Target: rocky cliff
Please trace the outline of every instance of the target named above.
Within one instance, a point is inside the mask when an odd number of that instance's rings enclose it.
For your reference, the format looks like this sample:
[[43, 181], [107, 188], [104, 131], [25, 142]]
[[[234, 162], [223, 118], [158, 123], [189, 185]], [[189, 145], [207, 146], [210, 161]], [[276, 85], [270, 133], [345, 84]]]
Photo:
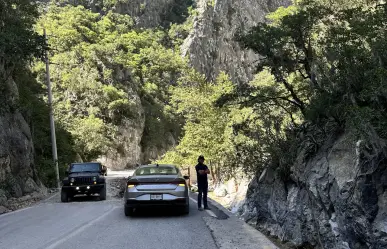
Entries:
[[[259, 57], [252, 52], [242, 50], [233, 39], [236, 32], [240, 29], [247, 29], [263, 21], [267, 12], [275, 10], [278, 6], [287, 5], [290, 1], [285, 0], [271, 1], [259, 1], [245, 0], [241, 1], [231, 0], [219, 0], [215, 1], [203, 0], [168, 0], [150, 1], [146, 0], [120, 1], [112, 1], [108, 2], [99, 0], [93, 1], [59, 1], [63, 4], [82, 4], [96, 12], [104, 13], [110, 9], [116, 12], [130, 15], [134, 19], [136, 27], [143, 28], [168, 27], [172, 23], [182, 23], [187, 19], [190, 6], [197, 10], [194, 24], [182, 47], [182, 56], [188, 56], [192, 67], [206, 75], [209, 80], [215, 79], [220, 72], [224, 71], [230, 75], [236, 83], [245, 83], [253, 77], [255, 62]], [[119, 169], [132, 166], [138, 163], [145, 163], [155, 159], [164, 153], [178, 141], [176, 134], [169, 133], [165, 134], [164, 144], [153, 145], [147, 141], [155, 138], [147, 136], [146, 129], [149, 115], [144, 108], [144, 103], [138, 104], [142, 101], [135, 90], [127, 97], [136, 99], [138, 112], [140, 119], [135, 121], [126, 120], [119, 128], [116, 140], [118, 150], [114, 149], [99, 159], [108, 167]]]
[[156, 0], [158, 1], [150, 0], [114, 0], [110, 1], [98, 0], [40, 0], [39, 2], [47, 3], [48, 2], [56, 2], [63, 5], [69, 4], [77, 6], [78, 5], [82, 5], [91, 10], [103, 14], [110, 10], [122, 14], [130, 15], [133, 19], [137, 27], [144, 28], [166, 27], [173, 23], [183, 23], [188, 16], [188, 7], [194, 4], [195, 0]]
[[221, 71], [228, 73], [235, 83], [245, 83], [252, 79], [254, 73], [256, 62], [259, 58], [257, 55], [250, 51], [242, 50], [237, 42], [234, 41], [235, 34], [239, 29], [243, 30], [247, 30], [260, 22], [264, 22], [266, 14], [277, 9], [280, 6], [285, 6], [289, 5], [291, 1], [287, 0], [211, 0], [197, 0], [198, 15], [194, 23], [194, 27], [188, 38], [185, 41], [182, 48], [183, 56], [188, 56], [192, 66], [199, 71], [207, 76], [208, 80], [214, 80]]
[[[0, 124], [0, 208], [0, 212], [4, 212], [9, 207], [8, 199], [14, 197], [18, 197], [38, 191], [44, 191], [44, 188], [40, 182], [37, 175], [36, 169], [34, 165], [34, 149], [30, 127], [18, 109], [18, 89], [13, 79], [10, 77], [0, 83], [1, 91]], [[1, 79], [5, 74], [5, 70], [1, 68]]]
[[282, 240], [296, 245], [300, 248], [371, 248], [378, 249], [387, 248], [387, 212], [386, 208], [387, 186], [387, 159], [383, 153], [374, 152], [371, 156], [361, 141], [354, 141], [352, 136], [346, 134], [333, 141], [329, 141], [320, 149], [316, 155], [308, 159], [306, 153], [301, 152], [291, 170], [291, 177], [284, 182], [274, 169], [266, 169], [258, 179], [254, 179], [250, 184], [245, 204], [240, 210], [241, 214], [248, 223]]

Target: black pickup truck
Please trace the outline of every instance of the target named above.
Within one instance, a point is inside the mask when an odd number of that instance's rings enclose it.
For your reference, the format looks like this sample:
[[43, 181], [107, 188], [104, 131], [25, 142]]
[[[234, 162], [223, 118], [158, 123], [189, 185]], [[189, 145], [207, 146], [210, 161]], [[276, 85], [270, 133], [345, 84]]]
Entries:
[[72, 199], [75, 195], [79, 195], [84, 194], [88, 195], [99, 194], [100, 200], [106, 200], [106, 185], [105, 176], [107, 171], [106, 167], [97, 162], [90, 162], [86, 163], [72, 163], [66, 172], [66, 176], [61, 183], [63, 183], [61, 191], [61, 202], [67, 202]]

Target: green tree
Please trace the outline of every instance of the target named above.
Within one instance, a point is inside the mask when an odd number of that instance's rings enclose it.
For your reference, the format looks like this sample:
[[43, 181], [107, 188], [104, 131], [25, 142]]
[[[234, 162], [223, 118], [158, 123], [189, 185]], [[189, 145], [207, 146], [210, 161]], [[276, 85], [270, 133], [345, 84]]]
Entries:
[[15, 72], [25, 69], [27, 62], [31, 61], [35, 56], [40, 57], [41, 56], [45, 46], [42, 38], [34, 31], [33, 26], [37, 17], [38, 17], [37, 6], [33, 3], [27, 0], [13, 0], [7, 1], [1, 0], [0, 3], [0, 96], [1, 94], [0, 103], [1, 109], [4, 110], [15, 107], [17, 103], [14, 100], [16, 96], [13, 92], [10, 82]]
[[[92, 159], [104, 154], [109, 150], [118, 150], [121, 146], [116, 139], [119, 127], [128, 123], [140, 124], [143, 117], [143, 108], [145, 113], [145, 126], [142, 144], [145, 150], [150, 147], [165, 148], [169, 146], [166, 138], [171, 134], [176, 138], [180, 131], [180, 121], [174, 113], [165, 109], [168, 104], [170, 96], [169, 86], [175, 84], [185, 63], [177, 53], [163, 45], [167, 32], [160, 30], [138, 30], [133, 27], [133, 21], [129, 16], [110, 12], [101, 15], [88, 10], [81, 6], [76, 7], [67, 5], [63, 6], [50, 5], [48, 13], [41, 17], [38, 28], [46, 28], [51, 49], [50, 54], [53, 87], [55, 100], [55, 114], [62, 125], [73, 135], [77, 151], [83, 158]], [[92, 141], [83, 137], [79, 130], [85, 131], [89, 128], [100, 134]], [[44, 65], [38, 62], [35, 67], [39, 80], [43, 82]]]
[[[386, 34], [383, 30], [386, 20], [386, 5], [372, 1], [365, 3], [352, 1], [340, 7], [326, 5], [324, 1], [301, 1], [287, 8], [281, 8], [268, 16], [270, 23], [262, 23], [243, 34], [239, 34], [237, 38], [244, 47], [252, 50], [261, 55], [257, 78], [249, 84], [242, 85], [232, 93], [223, 95], [216, 103], [221, 107], [226, 103], [253, 108], [258, 117], [254, 127], [263, 127], [265, 132], [259, 136], [266, 160], [263, 161], [263, 166], [274, 165], [288, 173], [298, 148], [302, 146], [311, 154], [315, 153], [328, 136], [332, 136], [345, 129], [355, 131], [358, 136], [368, 142], [372, 148], [383, 149], [386, 134], [385, 125], [387, 121], [384, 110], [386, 95], [385, 78], [386, 74], [385, 63]], [[241, 129], [250, 134], [254, 129], [241, 126]], [[296, 135], [301, 131], [308, 136], [301, 139]]]
[[165, 162], [174, 163], [178, 165], [194, 165], [198, 155], [202, 154], [206, 157], [212, 168], [217, 180], [223, 177], [228, 178], [237, 169], [242, 165], [246, 165], [245, 170], [251, 173], [256, 158], [249, 155], [256, 150], [258, 143], [249, 137], [241, 133], [237, 134], [234, 128], [250, 119], [252, 112], [251, 108], [243, 108], [240, 110], [234, 106], [215, 107], [215, 103], [221, 95], [231, 93], [235, 89], [234, 85], [224, 73], [220, 74], [215, 82], [207, 82], [204, 76], [199, 74], [193, 70], [189, 70], [184, 73], [179, 82], [179, 84], [172, 89], [172, 106], [176, 112], [184, 117], [185, 123], [183, 129], [183, 135], [178, 145], [164, 156], [159, 162]]
[[[43, 98], [46, 94], [45, 90], [41, 85], [36, 82], [35, 77], [31, 72], [29, 65], [33, 60], [40, 60], [46, 47], [43, 37], [34, 30], [34, 25], [38, 17], [37, 5], [31, 1], [17, 0], [12, 0], [8, 1], [0, 1], [0, 101], [0, 113], [17, 111], [22, 114], [29, 126], [34, 144], [34, 165], [37, 170], [37, 174], [46, 186], [55, 186], [55, 173], [52, 160], [52, 156], [49, 121], [49, 109]], [[61, 172], [65, 163], [71, 161], [75, 156], [72, 146], [71, 136], [58, 124], [56, 132], [57, 137], [60, 166]]]

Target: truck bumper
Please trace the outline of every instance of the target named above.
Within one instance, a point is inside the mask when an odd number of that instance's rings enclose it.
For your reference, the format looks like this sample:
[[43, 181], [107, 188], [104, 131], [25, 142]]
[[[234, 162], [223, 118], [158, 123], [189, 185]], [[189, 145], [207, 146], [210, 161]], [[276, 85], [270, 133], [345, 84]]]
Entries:
[[62, 186], [62, 191], [66, 192], [72, 195], [83, 194], [91, 194], [100, 193], [100, 191], [104, 188], [105, 184], [93, 184], [89, 185], [73, 186]]

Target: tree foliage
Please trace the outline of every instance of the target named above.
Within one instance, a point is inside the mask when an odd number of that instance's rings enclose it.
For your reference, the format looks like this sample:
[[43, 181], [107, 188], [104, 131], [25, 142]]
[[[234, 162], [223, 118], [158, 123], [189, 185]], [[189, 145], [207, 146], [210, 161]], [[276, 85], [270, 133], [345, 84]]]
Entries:
[[40, 58], [45, 47], [42, 37], [37, 34], [33, 29], [33, 26], [37, 17], [38, 17], [37, 6], [33, 3], [27, 0], [1, 0], [0, 3], [0, 96], [1, 94], [0, 102], [1, 110], [10, 109], [14, 108], [16, 104], [14, 100], [16, 97], [14, 91], [10, 85], [9, 81], [12, 80], [14, 73], [25, 68], [27, 62], [36, 57]]
[[3, 67], [8, 68], [17, 64], [21, 64], [35, 56], [40, 57], [42, 53], [44, 45], [42, 38], [33, 30], [33, 26], [38, 15], [37, 7], [33, 2], [26, 0], [0, 0], [0, 56], [1, 60], [0, 63]]
[[241, 133], [237, 133], [235, 128], [248, 120], [252, 119], [253, 113], [252, 108], [245, 108], [239, 109], [235, 106], [216, 107], [215, 103], [222, 94], [229, 94], [234, 90], [235, 86], [229, 79], [227, 75], [223, 73], [219, 75], [215, 82], [207, 82], [204, 76], [198, 73], [193, 70], [189, 70], [181, 77], [178, 85], [172, 88], [172, 106], [176, 112], [184, 117], [185, 123], [183, 129], [184, 134], [176, 147], [165, 155], [159, 162], [166, 162], [186, 166], [195, 164], [198, 155], [204, 155], [218, 178], [231, 176], [232, 173], [242, 165], [249, 165], [245, 168], [248, 173], [253, 169], [257, 159], [258, 153], [253, 154], [252, 152], [257, 152], [259, 145], [257, 141]]
[[[108, 150], [116, 150], [121, 146], [116, 139], [118, 135], [118, 127], [125, 125], [129, 119], [133, 125], [137, 123], [140, 130], [142, 121], [145, 115], [145, 126], [142, 144], [145, 150], [151, 146], [166, 147], [165, 138], [169, 133], [176, 137], [179, 133], [179, 120], [172, 112], [168, 112], [165, 108], [169, 100], [169, 86], [175, 84], [184, 65], [183, 61], [177, 53], [163, 45], [167, 34], [164, 30], [139, 30], [134, 28], [132, 19], [127, 15], [114, 13], [110, 11], [103, 15], [98, 14], [86, 9], [82, 6], [59, 6], [51, 4], [48, 13], [41, 17], [38, 27], [41, 31], [45, 27], [49, 38], [51, 70], [55, 103], [55, 113], [60, 123], [73, 135], [77, 151], [84, 160], [94, 159], [100, 155], [104, 155]], [[35, 69], [42, 83], [44, 79], [44, 67], [42, 63], [37, 63]]]
[[[241, 86], [232, 93], [223, 95], [217, 102], [218, 106], [231, 103], [254, 108], [255, 112], [260, 114], [259, 120], [280, 124], [277, 129], [283, 135], [278, 139], [269, 131], [265, 131], [265, 153], [268, 159], [263, 165], [275, 165], [289, 168], [292, 163], [292, 157], [283, 155], [297, 155], [293, 152], [304, 143], [311, 153], [315, 152], [327, 137], [345, 129], [355, 131], [359, 137], [369, 142], [373, 147], [384, 148], [386, 133], [385, 101], [386, 97], [386, 69], [385, 65], [386, 33], [384, 29], [386, 22], [386, 5], [377, 1], [361, 2], [350, 1], [339, 7], [335, 5], [331, 6], [323, 1], [300, 1], [287, 8], [280, 8], [268, 16], [270, 23], [261, 23], [246, 33], [239, 33], [236, 38], [244, 48], [250, 49], [262, 56], [257, 69], [259, 73], [255, 81]], [[301, 139], [297, 135], [301, 131], [309, 135]], [[267, 77], [273, 77], [268, 83]], [[316, 127], [311, 130], [305, 127]], [[291, 118], [286, 120], [285, 116]]]
[[[16, 0], [6, 1], [0, 1], [0, 109], [1, 113], [6, 112], [16, 112], [21, 113], [31, 130], [32, 140], [34, 144], [34, 166], [40, 179], [48, 186], [55, 186], [55, 173], [53, 165], [49, 121], [49, 109], [43, 98], [46, 93], [42, 86], [37, 83], [33, 74], [30, 69], [29, 63], [35, 59], [40, 60], [46, 47], [43, 37], [35, 31], [34, 26], [38, 17], [38, 10], [36, 5], [32, 1]], [[64, 168], [63, 162], [71, 161], [75, 157], [71, 136], [59, 125], [57, 125], [58, 152], [60, 163], [60, 169]]]

